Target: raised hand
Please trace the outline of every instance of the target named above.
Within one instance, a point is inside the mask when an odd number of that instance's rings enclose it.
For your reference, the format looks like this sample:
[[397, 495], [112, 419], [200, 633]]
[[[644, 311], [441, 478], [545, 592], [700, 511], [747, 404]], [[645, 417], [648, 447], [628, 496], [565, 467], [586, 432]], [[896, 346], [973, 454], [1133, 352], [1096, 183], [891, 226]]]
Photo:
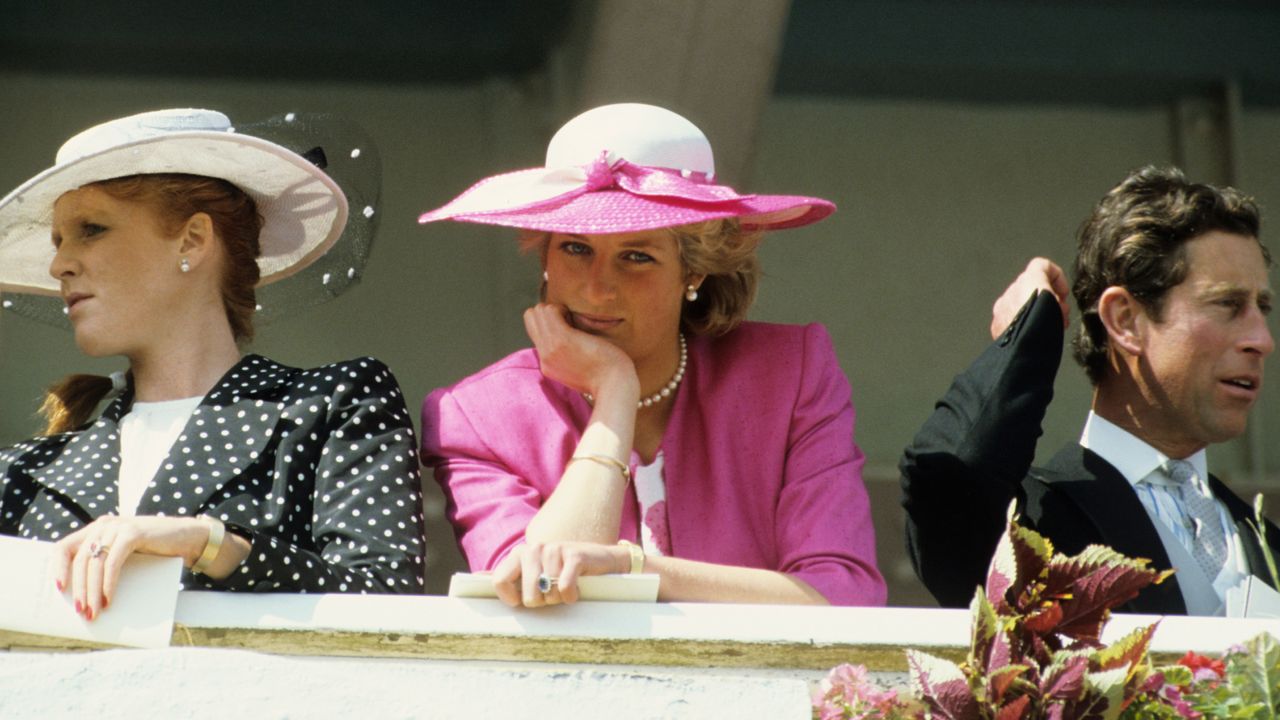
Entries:
[[564, 306], [542, 303], [524, 311], [525, 328], [537, 351], [543, 375], [572, 389], [602, 398], [614, 390], [639, 394], [639, 382], [633, 361], [622, 350], [605, 339], [574, 328], [566, 320]]
[[1059, 304], [1062, 313], [1064, 330], [1068, 326], [1070, 313], [1069, 302], [1070, 288], [1065, 274], [1060, 267], [1048, 259], [1038, 257], [1032, 259], [1023, 271], [994, 303], [990, 328], [992, 339], [996, 339], [1005, 331], [1034, 292], [1042, 289], [1051, 292]]

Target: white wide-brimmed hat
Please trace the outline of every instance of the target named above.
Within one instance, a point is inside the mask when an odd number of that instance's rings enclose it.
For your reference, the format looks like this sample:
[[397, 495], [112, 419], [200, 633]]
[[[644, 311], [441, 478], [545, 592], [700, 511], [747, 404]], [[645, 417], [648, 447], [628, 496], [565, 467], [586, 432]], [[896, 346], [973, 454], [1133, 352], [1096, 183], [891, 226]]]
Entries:
[[173, 173], [197, 175], [227, 180], [253, 198], [264, 221], [260, 235], [260, 287], [300, 271], [326, 252], [342, 234], [348, 215], [348, 201], [338, 184], [309, 159], [273, 142], [237, 132], [225, 114], [202, 109], [170, 109], [138, 114], [100, 124], [75, 135], [58, 150], [54, 166], [28, 180], [0, 201], [0, 291], [57, 295], [60, 285], [48, 272], [54, 256], [50, 230], [54, 203], [64, 193], [94, 182], [136, 175]]
[[671, 227], [723, 218], [738, 218], [745, 228], [771, 230], [798, 227], [821, 220], [836, 210], [833, 202], [809, 196], [741, 194], [729, 186], [716, 184], [712, 147], [703, 133], [690, 121], [670, 110], [648, 104], [626, 103], [596, 107], [572, 119], [559, 130], [549, 143], [544, 167], [506, 173], [481, 180], [445, 206], [420, 215], [419, 223], [450, 220], [552, 232], [607, 234]]

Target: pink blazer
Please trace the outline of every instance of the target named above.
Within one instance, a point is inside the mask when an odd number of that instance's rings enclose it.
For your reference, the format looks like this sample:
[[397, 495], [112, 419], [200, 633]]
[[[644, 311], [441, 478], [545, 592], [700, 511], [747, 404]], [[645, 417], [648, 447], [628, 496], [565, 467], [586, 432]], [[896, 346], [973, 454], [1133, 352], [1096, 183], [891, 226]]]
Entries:
[[[777, 570], [805, 580], [835, 605], [884, 605], [887, 590], [875, 562], [874, 536], [867, 494], [860, 475], [864, 457], [853, 441], [854, 415], [848, 382], [839, 367], [828, 334], [822, 325], [794, 326], [747, 322], [722, 338], [690, 337], [687, 371], [662, 442], [671, 546], [674, 556], [715, 563]], [[591, 408], [578, 393], [541, 375], [535, 351], [527, 348], [453, 385], [430, 393], [423, 404], [423, 457], [446, 493], [448, 515], [472, 570], [490, 570], [522, 539], [527, 524], [554, 489], [590, 415]], [[638, 542], [638, 509], [633, 490], [621, 521], [620, 537]]]

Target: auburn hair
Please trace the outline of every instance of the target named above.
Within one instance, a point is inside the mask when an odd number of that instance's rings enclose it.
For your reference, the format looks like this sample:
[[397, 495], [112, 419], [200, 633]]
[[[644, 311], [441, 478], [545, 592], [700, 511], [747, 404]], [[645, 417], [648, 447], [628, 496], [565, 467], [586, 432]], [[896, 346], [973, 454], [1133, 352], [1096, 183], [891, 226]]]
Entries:
[[[114, 199], [146, 205], [155, 212], [163, 232], [175, 235], [189, 218], [198, 213], [209, 215], [223, 250], [222, 275], [220, 286], [222, 301], [234, 339], [239, 343], [252, 339], [256, 300], [255, 289], [261, 276], [257, 260], [260, 253], [259, 236], [263, 221], [252, 198], [232, 183], [220, 179], [188, 174], [147, 174], [104, 180], [85, 186], [100, 189]], [[101, 376], [74, 374], [48, 388], [40, 411], [47, 423], [43, 434], [50, 435], [73, 430], [87, 422], [100, 402], [112, 389], [111, 379]]]

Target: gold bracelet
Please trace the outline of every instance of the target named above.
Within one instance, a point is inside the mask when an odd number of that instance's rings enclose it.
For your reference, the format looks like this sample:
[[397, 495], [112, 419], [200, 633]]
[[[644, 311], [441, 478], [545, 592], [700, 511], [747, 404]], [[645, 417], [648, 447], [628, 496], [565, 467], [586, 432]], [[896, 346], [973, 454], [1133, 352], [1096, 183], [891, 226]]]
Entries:
[[618, 545], [624, 546], [629, 550], [631, 564], [629, 574], [639, 574], [643, 572], [645, 560], [645, 554], [642, 547], [625, 539], [618, 541]]
[[569, 463], [576, 461], [583, 460], [591, 461], [595, 463], [620, 470], [624, 482], [624, 486], [630, 484], [631, 478], [631, 474], [629, 466], [613, 457], [604, 455], [588, 454], [590, 455], [575, 455], [570, 458]]
[[204, 573], [219, 554], [225, 535], [225, 526], [220, 520], [207, 516], [201, 516], [204, 520], [208, 521], [209, 533], [206, 545], [200, 556], [191, 567], [191, 573]]

